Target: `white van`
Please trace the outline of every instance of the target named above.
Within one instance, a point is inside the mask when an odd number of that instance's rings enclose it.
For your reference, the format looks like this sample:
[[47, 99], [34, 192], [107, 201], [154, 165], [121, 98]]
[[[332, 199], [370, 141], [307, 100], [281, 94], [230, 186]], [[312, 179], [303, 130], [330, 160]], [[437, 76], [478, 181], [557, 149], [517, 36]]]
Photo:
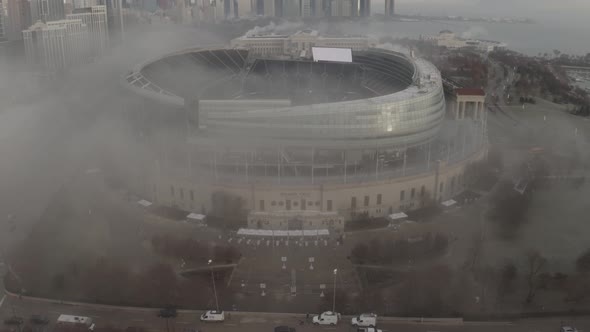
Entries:
[[96, 325], [93, 323], [92, 318], [88, 317], [61, 314], [58, 318], [57, 321], [57, 325], [64, 326], [85, 326], [90, 331], [94, 331]]
[[338, 324], [338, 321], [340, 317], [340, 314], [335, 312], [329, 311], [327, 311], [313, 317], [313, 324], [318, 325], [331, 325], [333, 326]]
[[224, 320], [224, 313], [225, 312], [221, 311], [210, 310], [201, 315], [200, 320], [204, 322], [223, 322]]
[[376, 319], [377, 321], [377, 315], [372, 313], [364, 313], [356, 317], [352, 317], [351, 324], [356, 327], [375, 327], [377, 324]]

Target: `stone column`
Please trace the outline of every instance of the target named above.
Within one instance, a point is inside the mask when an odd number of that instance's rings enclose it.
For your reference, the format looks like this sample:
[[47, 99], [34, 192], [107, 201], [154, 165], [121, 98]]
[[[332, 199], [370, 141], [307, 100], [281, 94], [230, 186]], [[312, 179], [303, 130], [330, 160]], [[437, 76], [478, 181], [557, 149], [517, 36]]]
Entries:
[[484, 117], [485, 107], [485, 102], [483, 101], [482, 100], [481, 105], [479, 116], [482, 121], [483, 121]]
[[461, 113], [461, 117], [459, 118], [464, 119], [465, 119], [466, 103], [465, 101], [462, 102]]

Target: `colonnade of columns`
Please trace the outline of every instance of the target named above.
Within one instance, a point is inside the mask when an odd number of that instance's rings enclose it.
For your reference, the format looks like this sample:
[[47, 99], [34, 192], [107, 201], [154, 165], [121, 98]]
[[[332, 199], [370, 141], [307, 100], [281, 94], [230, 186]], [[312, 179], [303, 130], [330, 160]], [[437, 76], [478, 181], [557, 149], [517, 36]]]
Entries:
[[455, 119], [459, 120], [461, 119], [465, 119], [466, 115], [467, 106], [470, 104], [474, 105], [472, 116], [474, 120], [479, 120], [483, 119], [484, 105], [484, 101], [470, 101], [457, 99], [455, 106], [455, 112], [454, 110]]

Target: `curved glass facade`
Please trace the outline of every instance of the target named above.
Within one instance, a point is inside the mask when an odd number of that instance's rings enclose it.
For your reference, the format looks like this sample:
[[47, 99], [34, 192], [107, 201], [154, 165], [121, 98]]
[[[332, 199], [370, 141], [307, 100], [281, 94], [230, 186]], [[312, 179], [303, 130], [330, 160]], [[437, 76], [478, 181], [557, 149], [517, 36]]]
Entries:
[[[127, 77], [127, 82], [144, 96], [158, 100], [157, 106], [150, 107], [152, 111], [161, 114], [176, 108], [179, 128], [191, 127], [183, 141], [165, 142], [161, 148], [166, 153], [159, 160], [171, 160], [175, 150], [182, 146], [177, 157], [182, 167], [187, 166], [191, 175], [228, 183], [279, 181], [297, 183], [346, 182], [409, 174], [430, 170], [435, 159], [450, 158], [451, 143], [439, 140], [445, 116], [445, 100], [440, 74], [431, 63], [386, 50], [376, 49], [354, 53], [353, 64], [325, 64], [302, 60], [257, 59], [248, 56], [247, 50], [189, 50], [168, 56], [139, 67]], [[165, 161], [164, 169], [172, 169], [171, 164]], [[462, 154], [472, 149], [464, 145]], [[466, 136], [478, 137], [474, 132]]]
[[[409, 58], [401, 54], [381, 49], [355, 52], [352, 65], [319, 64], [308, 61], [293, 61], [249, 59], [246, 50], [191, 50], [159, 59], [137, 69], [134, 78], [153, 97], [171, 102], [170, 94], [180, 99], [184, 105], [189, 100], [216, 100], [216, 103], [209, 103], [198, 110], [201, 121], [206, 121], [206, 130], [194, 134], [204, 136], [200, 143], [197, 136], [192, 142], [206, 144], [215, 138], [216, 143], [238, 140], [237, 145], [273, 145], [278, 146], [293, 145], [305, 147], [366, 149], [375, 148], [405, 148], [422, 144], [432, 139], [437, 133], [445, 114], [445, 101], [439, 72], [433, 65], [422, 60]], [[235, 110], [235, 98], [220, 98], [230, 90], [238, 99], [244, 97], [240, 95], [244, 90], [257, 97], [273, 87], [284, 83], [289, 91], [309, 89], [310, 94], [320, 94], [337, 84], [343, 93], [359, 92], [352, 97], [331, 95], [326, 98], [353, 98], [345, 101], [332, 101], [285, 107], [275, 106]], [[359, 85], [345, 84], [341, 81], [356, 81]], [[261, 80], [266, 81], [262, 86], [251, 87]], [[223, 99], [232, 101], [233, 107], [224, 104]], [[202, 72], [206, 71], [209, 79], [204, 81]], [[323, 81], [324, 86], [318, 86], [318, 81]], [[286, 97], [296, 98], [292, 93]], [[296, 80], [305, 83], [292, 83]]]

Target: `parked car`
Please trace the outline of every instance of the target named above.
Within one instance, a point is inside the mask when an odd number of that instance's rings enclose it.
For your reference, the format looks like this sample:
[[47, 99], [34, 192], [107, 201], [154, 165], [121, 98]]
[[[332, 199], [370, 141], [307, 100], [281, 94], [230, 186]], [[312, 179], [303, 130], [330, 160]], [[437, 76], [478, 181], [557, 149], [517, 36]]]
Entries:
[[375, 327], [377, 324], [377, 315], [372, 313], [364, 313], [360, 315], [352, 318], [351, 320], [351, 324], [356, 327], [356, 326], [361, 327]]
[[16, 316], [12, 316], [12, 317], [7, 318], [4, 320], [4, 324], [9, 325], [20, 325], [24, 323], [24, 319], [21, 317]]
[[34, 324], [43, 325], [45, 325], [49, 323], [49, 319], [47, 317], [39, 315], [32, 315], [30, 319], [30, 322]]
[[158, 316], [158, 317], [165, 318], [175, 318], [177, 317], [177, 313], [176, 309], [172, 307], [167, 307], [169, 308], [164, 308], [159, 311]]
[[277, 326], [276, 328], [275, 326], [274, 332], [296, 332], [295, 328], [293, 328], [286, 326]]
[[210, 310], [201, 315], [200, 320], [204, 322], [223, 322], [225, 318], [224, 311], [222, 311]]
[[335, 312], [329, 311], [325, 311], [327, 312], [324, 312], [319, 315], [314, 316], [312, 322], [316, 325], [333, 325], [331, 326], [337, 325], [340, 317], [340, 314]]

